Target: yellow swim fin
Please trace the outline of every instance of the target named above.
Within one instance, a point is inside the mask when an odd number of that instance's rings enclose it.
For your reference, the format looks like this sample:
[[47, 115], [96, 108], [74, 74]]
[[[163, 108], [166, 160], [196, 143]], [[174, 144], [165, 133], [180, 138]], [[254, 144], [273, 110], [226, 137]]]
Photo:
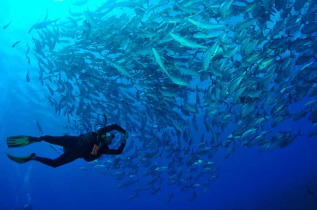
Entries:
[[13, 148], [22, 147], [30, 144], [36, 142], [34, 141], [30, 141], [30, 137], [28, 136], [10, 136], [12, 137], [7, 137], [7, 144], [9, 148]]
[[14, 156], [7, 153], [6, 154], [8, 157], [9, 158], [15, 162], [20, 163], [25, 163], [31, 160], [34, 160], [35, 156], [35, 153], [29, 154], [31, 155], [23, 156]]

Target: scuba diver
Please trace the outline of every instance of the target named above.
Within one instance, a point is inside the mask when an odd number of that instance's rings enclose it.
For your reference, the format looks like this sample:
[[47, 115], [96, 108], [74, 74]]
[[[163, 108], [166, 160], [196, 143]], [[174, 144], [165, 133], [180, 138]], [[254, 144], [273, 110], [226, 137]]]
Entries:
[[[64, 164], [69, 163], [79, 158], [83, 158], [85, 160], [89, 162], [94, 160], [98, 158], [104, 154], [115, 155], [121, 154], [125, 146], [128, 134], [123, 128], [116, 124], [114, 124], [99, 129], [99, 130], [90, 132], [76, 136], [47, 136], [34, 137], [28, 136], [13, 136], [7, 138], [7, 144], [9, 148], [23, 147], [32, 143], [44, 141], [53, 144], [58, 145], [63, 147], [64, 153], [59, 157], [55, 159], [51, 159], [42, 157], [39, 157], [34, 153], [24, 157], [18, 157], [7, 154], [10, 159], [18, 163], [25, 163], [31, 160], [34, 160], [55, 168]], [[107, 146], [112, 143], [112, 141], [115, 136], [114, 134], [109, 134], [107, 133], [114, 130], [116, 130], [124, 134], [121, 144], [118, 149], [111, 149]]]

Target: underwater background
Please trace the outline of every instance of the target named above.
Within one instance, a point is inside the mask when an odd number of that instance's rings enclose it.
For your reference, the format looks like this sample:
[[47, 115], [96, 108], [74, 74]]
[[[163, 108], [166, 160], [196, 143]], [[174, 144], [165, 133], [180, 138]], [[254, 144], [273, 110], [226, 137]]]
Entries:
[[[0, 146], [1, 150], [0, 161], [0, 209], [317, 209], [317, 139], [316, 66], [317, 4], [313, 1], [258, 1], [254, 6], [252, 1], [118, 1], [114, 1], [13, 0], [0, 2], [1, 17], [0, 22], [0, 92]], [[17, 164], [6, 157], [5, 152], [15, 155], [26, 155], [33, 152], [44, 157], [57, 158], [60, 148], [53, 149], [46, 143], [40, 143], [17, 149], [8, 149], [6, 142], [7, 136], [22, 135], [76, 135], [91, 130], [103, 120], [99, 117], [106, 112], [109, 124], [118, 123], [130, 133], [126, 149], [121, 156], [107, 156], [96, 162], [88, 163], [81, 159], [57, 168], [52, 168], [36, 162]], [[283, 97], [286, 93], [284, 87], [289, 90], [291, 100], [281, 101], [285, 108], [281, 115], [272, 114], [275, 104], [271, 103], [266, 109], [253, 110], [242, 116], [236, 113], [243, 112], [245, 104], [263, 104], [262, 99]], [[280, 61], [289, 57], [291, 64], [286, 68], [292, 72], [281, 76], [278, 71], [269, 84], [264, 83], [266, 72], [259, 73], [256, 88], [259, 92], [247, 88], [255, 84], [246, 82], [253, 80], [257, 70], [283, 65]], [[256, 13], [260, 15], [244, 29], [253, 28], [248, 39], [254, 50], [247, 53], [249, 46], [245, 47], [242, 40], [231, 38], [245, 32], [234, 27], [245, 19], [256, 17]], [[69, 67], [71, 56], [79, 57], [95, 71], [109, 73], [96, 75]], [[260, 63], [271, 56], [277, 56], [264, 67], [254, 67], [250, 70], [244, 58], [252, 54], [263, 57], [252, 61]], [[204, 65], [207, 52], [212, 52], [206, 63], [216, 66], [227, 65], [236, 71], [227, 70], [228, 79], [220, 75], [224, 72], [214, 72]], [[258, 136], [261, 129], [286, 135], [282, 137], [266, 136], [266, 142], [247, 144]], [[230, 91], [230, 86], [237, 84], [237, 78], [242, 78], [237, 86], [242, 87], [247, 101], [231, 98], [229, 93], [238, 94], [235, 90]], [[100, 16], [108, 7], [121, 18], [113, 18], [111, 26]], [[282, 16], [288, 8], [295, 22], [285, 22], [272, 36], [274, 25], [284, 18], [289, 20], [290, 15]], [[186, 63], [182, 67], [192, 68], [200, 74], [184, 72], [179, 73], [172, 67], [180, 62]], [[80, 55], [91, 46], [108, 48], [93, 55]], [[251, 115], [262, 117], [269, 110], [260, 125], [251, 126]], [[303, 33], [292, 32], [295, 38], [282, 31], [296, 25]], [[120, 16], [120, 12], [135, 17], [143, 16], [141, 28], [135, 19]], [[270, 33], [274, 41], [281, 42], [280, 47], [274, 42], [263, 49]], [[40, 69], [50, 61], [54, 66], [52, 72]], [[305, 110], [309, 105], [311, 109], [297, 120], [293, 120], [295, 115]], [[220, 33], [206, 38], [196, 38], [200, 35], [206, 35], [215, 29]], [[301, 38], [310, 44], [306, 46], [291, 44]], [[89, 95], [82, 92], [97, 92], [108, 91], [109, 95]], [[233, 116], [215, 120], [211, 117], [226, 113]], [[268, 126], [269, 120], [283, 116], [274, 126]], [[272, 14], [253, 12], [261, 6]], [[288, 45], [294, 52], [276, 52]], [[281, 137], [283, 143], [273, 146], [272, 140]], [[59, 91], [60, 85], [57, 81], [67, 84], [65, 92]], [[163, 21], [149, 15], [155, 13], [167, 18]], [[61, 76], [54, 70], [60, 68], [67, 73]], [[261, 25], [272, 32], [255, 33], [262, 30]], [[302, 72], [308, 68], [309, 72], [300, 77], [297, 72]], [[207, 108], [210, 114], [208, 123], [205, 118]], [[129, 54], [129, 43], [136, 41]], [[262, 25], [272, 18], [270, 27]], [[73, 47], [78, 49], [69, 53], [64, 51]], [[56, 44], [50, 50], [49, 39]], [[280, 13], [280, 20], [274, 17], [273, 13]], [[226, 93], [219, 96], [217, 88]], [[218, 131], [209, 130], [206, 123]], [[220, 139], [211, 143], [217, 134]], [[135, 117], [138, 112], [143, 113], [140, 118]], [[139, 27], [135, 32], [128, 27]], [[207, 23], [210, 18], [219, 21]], [[43, 27], [34, 24], [46, 22]], [[73, 86], [74, 91], [69, 91], [68, 86]], [[158, 91], [160, 87], [170, 92]], [[220, 124], [228, 119], [228, 125]], [[75, 113], [65, 111], [73, 108]], [[108, 62], [99, 62], [102, 57]], [[168, 25], [163, 25], [164, 21], [170, 21]], [[99, 32], [103, 26], [107, 31]], [[93, 104], [90, 100], [104, 105]], [[167, 20], [168, 15], [175, 20]], [[310, 29], [302, 29], [308, 24]], [[72, 32], [77, 34], [72, 40]], [[173, 178], [175, 170], [178, 178]], [[152, 111], [164, 106], [162, 110]], [[145, 11], [152, 6], [151, 12]], [[188, 107], [184, 111], [179, 107]], [[196, 96], [201, 100], [199, 105]], [[219, 43], [215, 51], [215, 43]], [[240, 129], [241, 133], [233, 133]], [[99, 38], [106, 35], [107, 39]], [[201, 143], [204, 148], [199, 150]], [[160, 2], [160, 7], [154, 8]], [[61, 100], [69, 101], [63, 104]]]

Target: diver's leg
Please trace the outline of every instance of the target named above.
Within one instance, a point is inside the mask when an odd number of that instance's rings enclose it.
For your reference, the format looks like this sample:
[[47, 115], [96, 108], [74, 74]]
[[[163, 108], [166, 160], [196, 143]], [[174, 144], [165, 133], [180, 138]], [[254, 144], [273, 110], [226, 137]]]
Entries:
[[79, 157], [74, 153], [70, 152], [66, 152], [59, 157], [55, 159], [52, 159], [40, 157], [36, 156], [33, 160], [35, 160], [44, 164], [55, 168], [57, 167], [73, 161], [77, 159]]
[[65, 147], [71, 147], [77, 144], [79, 137], [75, 136], [51, 136], [45, 135], [47, 136], [42, 136], [38, 138], [42, 141], [43, 141], [47, 142], [51, 144], [57, 145]]

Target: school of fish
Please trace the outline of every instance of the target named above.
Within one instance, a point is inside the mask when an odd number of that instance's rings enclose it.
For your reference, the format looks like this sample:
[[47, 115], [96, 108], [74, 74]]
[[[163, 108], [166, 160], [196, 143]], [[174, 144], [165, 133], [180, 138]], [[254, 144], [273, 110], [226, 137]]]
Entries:
[[[142, 0], [122, 0], [112, 1], [108, 0], [93, 10], [78, 11], [77, 7], [85, 5], [86, 1], [78, 1], [69, 7], [69, 17], [50, 20], [47, 16], [42, 22], [35, 23], [29, 30], [32, 41], [25, 55], [30, 65], [29, 51], [33, 49], [41, 83], [48, 90], [47, 99], [57, 112], [68, 119], [70, 130], [78, 134], [93, 130], [96, 124], [102, 124], [104, 113], [110, 123], [116, 123], [127, 129], [130, 134], [129, 141], [122, 155], [110, 159], [106, 157], [81, 168], [81, 170], [97, 169], [101, 173], [111, 175], [118, 181], [118, 188], [131, 188], [131, 195], [126, 199], [131, 200], [145, 193], [156, 194], [164, 190], [169, 190], [168, 186], [177, 186], [183, 191], [189, 192], [189, 201], [194, 201], [199, 194], [208, 191], [211, 182], [218, 178], [218, 169], [212, 160], [215, 152], [224, 152], [227, 158], [242, 146], [249, 147], [254, 146], [265, 152], [288, 146], [299, 136], [317, 137], [317, 67], [316, 63], [317, 53], [317, 0], [165, 0], [158, 1]], [[306, 119], [312, 123], [309, 133], [283, 127], [283, 123], [299, 122]], [[176, 194], [171, 192], [164, 202], [168, 203]], [[20, 42], [12, 44], [12, 48]]]

